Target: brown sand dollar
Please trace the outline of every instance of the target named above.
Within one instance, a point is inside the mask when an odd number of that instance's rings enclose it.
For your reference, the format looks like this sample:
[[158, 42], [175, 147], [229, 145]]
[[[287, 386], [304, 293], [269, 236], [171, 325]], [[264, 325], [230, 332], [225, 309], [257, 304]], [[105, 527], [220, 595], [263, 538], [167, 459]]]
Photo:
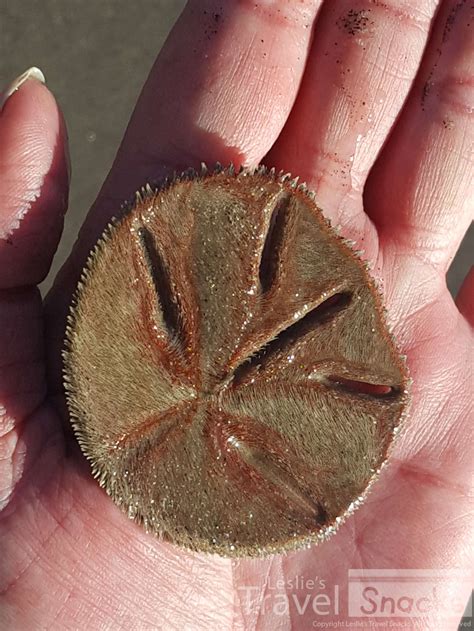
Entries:
[[76, 434], [99, 482], [110, 496], [147, 530], [185, 547], [232, 556], [259, 555], [293, 548], [323, 539], [359, 504], [384, 461], [407, 402], [407, 371], [385, 324], [381, 299], [364, 263], [327, 223], [310, 192], [289, 178], [261, 168], [234, 173], [233, 168], [205, 171], [190, 171], [156, 190], [144, 189], [133, 206], [105, 232], [90, 256], [71, 309], [64, 360], [68, 403]]

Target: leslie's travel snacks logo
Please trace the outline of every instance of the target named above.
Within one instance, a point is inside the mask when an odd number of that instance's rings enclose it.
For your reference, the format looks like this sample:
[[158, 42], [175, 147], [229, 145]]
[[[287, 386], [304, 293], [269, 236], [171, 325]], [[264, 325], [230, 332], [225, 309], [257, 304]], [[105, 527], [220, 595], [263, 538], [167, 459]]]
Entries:
[[[447, 620], [454, 621], [457, 626], [463, 615], [470, 617], [472, 611], [466, 610], [465, 595], [471, 586], [471, 574], [462, 570], [413, 570], [385, 569], [357, 570], [349, 570], [347, 584], [339, 585], [318, 576], [308, 577], [299, 575], [266, 583], [263, 591], [261, 585], [242, 585], [238, 587], [240, 605], [247, 616], [257, 609], [260, 616], [302, 618], [307, 628], [331, 629], [336, 628], [368, 629], [413, 628], [413, 619], [426, 621], [427, 628], [440, 629], [446, 628]], [[459, 591], [459, 586], [464, 583], [468, 589]], [[470, 628], [470, 618], [464, 628]]]

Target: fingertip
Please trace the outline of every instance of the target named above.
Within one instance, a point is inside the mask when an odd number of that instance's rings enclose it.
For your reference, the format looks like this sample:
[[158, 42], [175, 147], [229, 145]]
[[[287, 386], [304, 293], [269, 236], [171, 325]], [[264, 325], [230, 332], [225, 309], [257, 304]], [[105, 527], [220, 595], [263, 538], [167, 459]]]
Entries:
[[456, 304], [461, 314], [464, 316], [471, 326], [474, 326], [474, 266], [471, 267], [462, 284], [456, 297]]
[[42, 84], [46, 83], [45, 77], [42, 71], [37, 67], [34, 66], [29, 68], [10, 83], [0, 95], [0, 112], [2, 111], [8, 99], [16, 92], [29, 80], [35, 80]]
[[[67, 204], [69, 177], [69, 169], [66, 128], [61, 111], [52, 93], [30, 69], [11, 84], [3, 94], [3, 107], [0, 112], [0, 288], [8, 288], [39, 283], [47, 274], [62, 230], [63, 218]], [[24, 77], [29, 71], [31, 76]]]

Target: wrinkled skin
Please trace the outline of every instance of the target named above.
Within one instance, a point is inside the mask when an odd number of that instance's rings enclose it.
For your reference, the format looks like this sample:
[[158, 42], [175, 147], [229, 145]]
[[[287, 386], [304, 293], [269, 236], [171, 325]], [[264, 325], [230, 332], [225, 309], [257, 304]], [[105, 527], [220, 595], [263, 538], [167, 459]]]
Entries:
[[[8, 100], [0, 116], [0, 512], [0, 626], [13, 629], [49, 628], [310, 629], [316, 616], [311, 608], [300, 614], [293, 600], [287, 611], [272, 610], [277, 594], [315, 594], [288, 584], [298, 576], [323, 579], [330, 592], [337, 583], [341, 592], [341, 614], [321, 617], [325, 622], [344, 618], [348, 568], [453, 568], [473, 565], [470, 491], [472, 431], [468, 411], [472, 374], [473, 272], [466, 278], [455, 303], [446, 289], [445, 272], [472, 217], [472, 84], [473, 58], [469, 46], [473, 22], [470, 2], [398, 0], [358, 3], [366, 12], [355, 16], [348, 1], [279, 2], [231, 3], [190, 2], [170, 36], [147, 81], [111, 171], [79, 235], [79, 240], [43, 306], [36, 285], [46, 274], [60, 235], [68, 185], [66, 137], [60, 112], [49, 90], [32, 79]], [[263, 560], [239, 561], [193, 554], [153, 539], [125, 517], [97, 486], [68, 429], [61, 390], [59, 353], [67, 304], [88, 250], [119, 203], [146, 180], [186, 166], [197, 166], [201, 160], [251, 165], [261, 162], [299, 174], [317, 193], [320, 206], [365, 253], [383, 283], [390, 321], [407, 359], [414, 382], [410, 417], [389, 464], [367, 501], [332, 539], [317, 547]], [[444, 623], [411, 619], [412, 628], [456, 628], [456, 618]], [[466, 601], [469, 585], [452, 579], [449, 587], [462, 604]]]

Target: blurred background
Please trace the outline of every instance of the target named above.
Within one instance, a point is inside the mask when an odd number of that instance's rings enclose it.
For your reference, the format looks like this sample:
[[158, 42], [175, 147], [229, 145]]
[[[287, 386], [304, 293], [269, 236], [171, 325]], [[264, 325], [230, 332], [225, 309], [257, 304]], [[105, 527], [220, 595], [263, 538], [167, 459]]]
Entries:
[[[185, 0], [137, 0], [130, 2], [123, 0], [0, 0], [0, 86], [4, 86], [16, 76], [32, 65], [39, 66], [45, 74], [49, 86], [59, 101], [65, 114], [69, 132], [73, 170], [69, 211], [66, 216], [65, 231], [50, 274], [43, 284], [43, 291], [47, 290], [58, 269], [71, 249], [79, 228], [109, 169], [139, 92], [155, 58], [172, 26], [185, 4]], [[472, 226], [448, 274], [448, 284], [454, 295], [472, 262], [474, 246], [474, 231]]]

